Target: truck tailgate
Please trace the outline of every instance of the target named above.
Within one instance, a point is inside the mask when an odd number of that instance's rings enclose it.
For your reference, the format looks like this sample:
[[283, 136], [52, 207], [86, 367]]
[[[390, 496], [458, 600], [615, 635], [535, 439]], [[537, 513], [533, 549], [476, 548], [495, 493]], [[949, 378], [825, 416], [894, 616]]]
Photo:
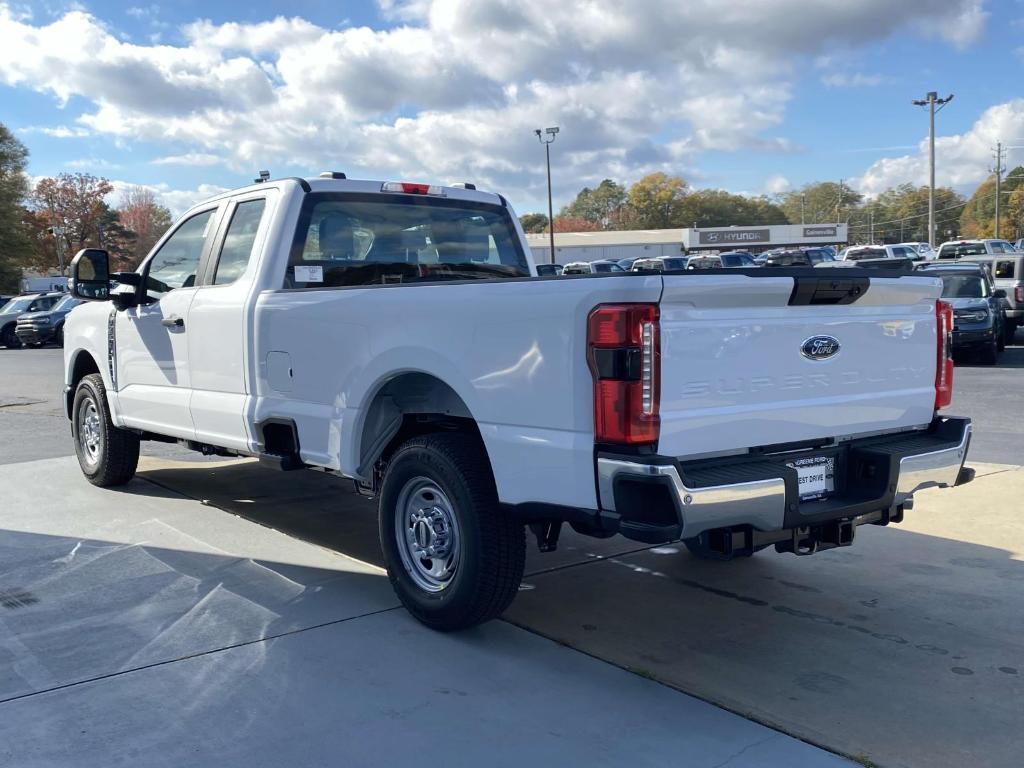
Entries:
[[[878, 277], [872, 269], [867, 288], [851, 304], [790, 304], [796, 280], [813, 281], [833, 270], [814, 270], [820, 277], [725, 275], [665, 275], [661, 307], [661, 427], [658, 453], [680, 457], [891, 430], [929, 424], [933, 416], [936, 357], [935, 300], [940, 295], [940, 282], [935, 278], [911, 276]], [[804, 343], [816, 336], [829, 336], [838, 341], [838, 352], [821, 360], [803, 354]]]

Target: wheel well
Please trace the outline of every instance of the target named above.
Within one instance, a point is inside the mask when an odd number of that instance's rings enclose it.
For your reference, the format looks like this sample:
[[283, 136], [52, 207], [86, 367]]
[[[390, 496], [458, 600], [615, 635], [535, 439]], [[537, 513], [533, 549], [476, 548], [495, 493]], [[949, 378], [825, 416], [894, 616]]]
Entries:
[[417, 372], [398, 375], [381, 386], [371, 402], [364, 421], [359, 444], [359, 474], [364, 477], [373, 477], [375, 465], [382, 460], [386, 460], [403, 442], [416, 435], [439, 431], [463, 431], [481, 437], [476, 423], [465, 403], [451, 387], [433, 375]]
[[100, 373], [100, 369], [91, 354], [85, 351], [81, 351], [76, 355], [72, 369], [72, 372], [68, 390], [66, 394], [66, 406], [65, 411], [70, 417], [76, 389], [81, 380], [87, 375], [95, 373]]

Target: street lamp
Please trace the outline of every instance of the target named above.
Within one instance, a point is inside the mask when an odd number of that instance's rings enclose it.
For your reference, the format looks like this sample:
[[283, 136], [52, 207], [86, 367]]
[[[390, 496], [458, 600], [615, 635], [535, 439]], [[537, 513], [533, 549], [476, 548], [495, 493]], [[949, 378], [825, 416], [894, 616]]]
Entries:
[[556, 262], [553, 226], [553, 211], [550, 158], [550, 145], [555, 139], [559, 131], [559, 127], [550, 127], [543, 130], [539, 129], [535, 129], [535, 133], [539, 140], [545, 147], [547, 170], [547, 180], [549, 211], [550, 257], [552, 265]]
[[927, 92], [925, 100], [913, 100], [913, 104], [917, 106], [928, 106], [930, 115], [929, 132], [929, 208], [928, 241], [933, 248], [935, 243], [935, 113], [953, 99], [953, 93], [943, 99], [939, 99], [936, 92]]

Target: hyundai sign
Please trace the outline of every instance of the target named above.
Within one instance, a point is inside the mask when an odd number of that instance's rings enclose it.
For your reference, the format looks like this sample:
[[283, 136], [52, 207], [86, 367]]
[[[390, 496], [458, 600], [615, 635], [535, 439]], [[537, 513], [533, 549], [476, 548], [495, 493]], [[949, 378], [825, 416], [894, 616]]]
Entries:
[[762, 229], [730, 229], [724, 230], [699, 231], [699, 244], [706, 245], [760, 244], [770, 242], [770, 230], [766, 228]]

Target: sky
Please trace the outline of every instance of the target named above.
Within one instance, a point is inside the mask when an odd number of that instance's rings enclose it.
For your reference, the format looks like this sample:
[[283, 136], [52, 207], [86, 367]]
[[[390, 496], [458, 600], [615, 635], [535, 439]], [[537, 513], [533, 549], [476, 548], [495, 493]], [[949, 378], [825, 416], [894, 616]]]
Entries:
[[606, 177], [628, 184], [654, 170], [679, 175], [696, 188], [711, 187], [746, 194], [776, 194], [815, 181], [841, 179], [869, 197], [899, 183], [926, 184], [928, 113], [910, 102], [933, 90], [956, 98], [937, 115], [937, 182], [968, 193], [990, 173], [996, 141], [1004, 141], [1011, 167], [1024, 161], [1024, 0], [505, 0], [367, 0], [360, 2], [179, 0], [149, 4], [91, 1], [30, 3], [0, 0], [0, 118], [30, 150], [29, 172], [32, 178], [81, 171], [109, 178], [118, 190], [131, 183], [152, 187], [175, 214], [215, 192], [247, 184], [264, 168], [276, 177], [342, 170], [351, 178], [441, 182], [469, 181], [507, 196], [519, 213], [546, 209], [545, 153], [532, 130], [556, 125], [561, 129], [551, 148], [555, 209]]

